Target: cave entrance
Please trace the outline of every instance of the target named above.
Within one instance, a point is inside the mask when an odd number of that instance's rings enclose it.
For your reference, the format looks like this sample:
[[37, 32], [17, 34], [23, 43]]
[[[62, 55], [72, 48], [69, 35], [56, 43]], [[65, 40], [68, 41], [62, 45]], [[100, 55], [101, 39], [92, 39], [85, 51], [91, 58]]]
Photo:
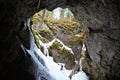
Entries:
[[[42, 10], [38, 12], [33, 15], [32, 20], [33, 24], [37, 24], [38, 25], [34, 25], [34, 29], [36, 26], [37, 29], [35, 30], [39, 30], [39, 28], [44, 28], [45, 26], [44, 27], [45, 23], [48, 27], [53, 26], [54, 27], [56, 25], [60, 27], [64, 28], [68, 29], [66, 28], [72, 28], [70, 27], [75, 25], [79, 26], [80, 26], [80, 25], [76, 19], [75, 18], [72, 12], [67, 8], [63, 9], [59, 7], [53, 10], [54, 11], [49, 11], [45, 9]], [[71, 26], [69, 27], [70, 24]], [[71, 21], [71, 24], [70, 23]]]
[[[75, 54], [74, 53], [75, 59], [75, 60], [79, 61], [81, 56], [82, 48], [84, 42], [85, 32], [84, 33], [83, 28], [80, 24], [75, 18], [72, 12], [67, 8], [64, 9], [59, 7], [53, 10], [54, 11], [49, 11], [45, 9], [42, 10], [38, 12], [33, 15], [32, 20], [33, 23], [31, 28], [32, 28], [33, 33], [35, 37], [36, 44], [38, 47], [38, 48], [42, 49], [43, 52], [42, 46], [41, 48], [40, 43], [39, 41], [40, 39], [43, 43], [47, 43], [57, 38], [58, 39], [62, 42], [67, 46], [72, 49]], [[57, 52], [58, 54], [58, 52], [54, 50], [53, 55], [52, 53], [53, 57], [56, 53], [54, 52]]]
[[[55, 62], [55, 64], [58, 64], [57, 67], [57, 69], [59, 64], [61, 67], [59, 72], [59, 70], [56, 71], [58, 71], [58, 75], [61, 74], [61, 70], [64, 70], [65, 67], [65, 74], [67, 71], [68, 70], [72, 70], [72, 72], [66, 73], [69, 74], [65, 77], [67, 78], [71, 78], [77, 71], [79, 75], [80, 74], [84, 74], [84, 77], [86, 77], [86, 80], [87, 80], [87, 77], [85, 73], [84, 72], [80, 73], [79, 72], [81, 69], [81, 56], [80, 58], [82, 51], [83, 53], [82, 49], [84, 41], [84, 33], [80, 24], [75, 18], [72, 12], [67, 8], [63, 9], [59, 7], [51, 11], [47, 11], [49, 10], [44, 9], [34, 14], [32, 18], [32, 22], [31, 29], [35, 39], [35, 42], [37, 46], [40, 50], [45, 56], [48, 56], [53, 58], [53, 62]], [[46, 66], [51, 68], [49, 69], [53, 69], [50, 67], [52, 64], [50, 66]], [[50, 61], [48, 64], [51, 63]], [[55, 65], [54, 67], [56, 68]], [[46, 62], [48, 62], [47, 60]], [[80, 77], [82, 77], [81, 75]], [[64, 80], [66, 80], [65, 78]]]
[[[81, 30], [83, 30], [80, 24], [74, 16], [72, 12], [67, 8], [63, 9], [59, 7], [53, 10], [54, 11], [49, 11], [45, 9], [42, 10], [34, 14], [32, 18], [33, 25], [32, 26], [33, 33], [35, 36], [37, 46], [40, 47], [39, 44], [40, 44], [38, 40], [38, 38], [41, 40], [42, 40], [43, 43], [47, 43], [47, 42], [51, 41], [56, 38], [63, 42], [64, 44], [70, 48], [72, 48], [72, 49], [75, 54], [76, 59], [79, 60], [80, 56], [81, 55], [77, 55], [77, 53], [81, 53], [82, 43], [83, 45], [84, 40], [84, 36], [85, 36], [83, 31]], [[37, 37], [38, 36], [39, 34], [39, 37]], [[77, 44], [77, 48], [76, 46]]]

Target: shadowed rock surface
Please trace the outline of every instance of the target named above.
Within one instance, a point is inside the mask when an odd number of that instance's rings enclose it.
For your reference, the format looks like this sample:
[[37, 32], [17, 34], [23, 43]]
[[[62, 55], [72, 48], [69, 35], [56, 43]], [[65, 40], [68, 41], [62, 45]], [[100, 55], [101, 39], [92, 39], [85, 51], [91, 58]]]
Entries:
[[[15, 37], [18, 36], [25, 47], [28, 49], [30, 48], [29, 39], [29, 33], [28, 28], [25, 28], [24, 23], [24, 22], [36, 12], [45, 7], [49, 9], [50, 10], [55, 8], [56, 7], [64, 4], [64, 7], [67, 6], [70, 8], [76, 17], [76, 19], [78, 19], [85, 30], [89, 31], [89, 33], [86, 37], [85, 42], [87, 49], [86, 58], [84, 61], [83, 66], [83, 70], [89, 75], [91, 80], [117, 80], [120, 76], [120, 70], [119, 72], [120, 66], [120, 35], [119, 37], [120, 31], [120, 1], [118, 0], [42, 0], [40, 4], [39, 5], [39, 0], [14, 0], [10, 1], [6, 0], [0, 0], [0, 52], [0, 80], [9, 80], [7, 79], [16, 80], [35, 80], [35, 76], [34, 73], [29, 73], [29, 72], [25, 70], [33, 66], [29, 56], [25, 57], [24, 53], [20, 47], [19, 41]], [[27, 65], [27, 63], [31, 64], [32, 65]]]
[[120, 22], [119, 24], [120, 18], [120, 2], [117, 0], [90, 0], [88, 1], [80, 0], [78, 2], [80, 3], [76, 4], [71, 4], [72, 7], [70, 8], [73, 12], [76, 17], [80, 22], [83, 27], [84, 27], [86, 31], [89, 30], [89, 34], [87, 35], [86, 36], [85, 42], [87, 49], [86, 58], [83, 63], [83, 67], [84, 71], [88, 73], [91, 77], [89, 78], [92, 80], [113, 80], [113, 79], [117, 80], [120, 76], [120, 71], [119, 73], [120, 65], [120, 35], [119, 37], [120, 31]]

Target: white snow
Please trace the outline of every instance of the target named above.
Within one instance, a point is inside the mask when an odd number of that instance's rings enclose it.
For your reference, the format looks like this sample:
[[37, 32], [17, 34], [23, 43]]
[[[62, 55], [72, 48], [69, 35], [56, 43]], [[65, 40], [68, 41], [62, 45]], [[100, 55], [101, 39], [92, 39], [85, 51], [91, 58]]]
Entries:
[[57, 9], [53, 10], [53, 17], [57, 19], [60, 19], [60, 12], [61, 8], [55, 8]]
[[47, 54], [48, 56], [48, 49], [55, 41], [59, 42], [62, 46], [64, 48], [69, 51], [70, 51], [70, 53], [74, 54], [71, 48], [70, 48], [65, 45], [64, 44], [64, 43], [60, 41], [60, 40], [55, 38], [55, 39], [48, 43], [43, 43], [43, 42], [39, 40], [39, 44], [44, 48], [44, 54], [46, 55]]
[[[56, 80], [69, 80], [71, 79], [68, 77], [70, 73], [72, 70], [68, 70], [65, 68], [63, 63], [56, 63], [54, 62], [52, 57], [50, 57], [48, 51], [48, 47], [50, 46], [56, 41], [60, 42], [60, 45], [61, 43], [63, 47], [68, 50], [71, 51], [72, 54], [74, 52], [71, 50], [72, 49], [66, 46], [58, 39], [56, 39], [52, 40], [52, 41], [48, 43], [44, 43], [40, 41], [40, 43], [43, 47], [44, 45], [44, 51], [45, 53], [44, 54], [48, 54], [46, 55], [48, 56], [43, 55], [43, 53], [40, 51], [41, 50], [36, 50], [40, 52], [36, 52], [40, 54], [37, 55], [43, 56], [42, 57], [44, 60], [47, 67], [48, 71], [55, 79]], [[82, 71], [78, 72], [77, 74], [73, 75], [73, 76], [71, 80], [88, 80], [88, 78], [86, 74]], [[63, 70], [61, 70], [61, 66], [63, 66]]]
[[82, 71], [78, 72], [77, 74], [73, 75], [72, 80], [88, 80], [88, 78], [84, 72]]
[[[59, 64], [54, 62], [52, 57], [48, 56], [47, 56], [45, 60], [46, 64], [47, 67], [50, 74], [57, 80], [69, 80], [71, 79], [68, 77], [71, 71], [72, 70], [69, 70], [65, 69], [65, 68], [64, 66], [62, 71], [61, 69], [61, 65], [65, 65], [63, 64], [59, 65]], [[88, 78], [86, 74], [82, 71], [78, 72], [77, 74], [73, 75], [73, 76], [71, 80], [88, 80]]]
[[[84, 55], [86, 50], [85, 44], [83, 42], [82, 51], [81, 55]], [[82, 59], [84, 58], [80, 58], [80, 65], [81, 65], [80, 69], [82, 72]]]

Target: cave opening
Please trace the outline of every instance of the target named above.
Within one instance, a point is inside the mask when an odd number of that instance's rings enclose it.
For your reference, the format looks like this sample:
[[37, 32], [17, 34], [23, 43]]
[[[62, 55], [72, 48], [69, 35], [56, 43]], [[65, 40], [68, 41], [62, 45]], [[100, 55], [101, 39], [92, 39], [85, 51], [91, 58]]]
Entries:
[[[30, 28], [29, 30], [28, 28], [29, 24], [26, 25], [26, 21], [30, 17], [36, 12], [44, 8], [51, 10], [59, 6], [63, 7], [68, 6], [70, 10], [74, 13], [75, 18], [80, 22], [80, 26], [84, 26], [82, 31], [89, 29], [88, 32], [89, 32], [87, 38], [85, 38], [85, 45], [87, 49], [86, 54], [88, 54], [87, 56], [85, 55], [81, 55], [85, 57], [83, 57], [84, 64], [82, 64], [82, 68], [84, 72], [86, 72], [88, 76], [89, 74], [90, 80], [118, 80], [120, 77], [120, 70], [119, 72], [120, 66], [120, 53], [119, 55], [120, 49], [120, 35], [119, 37], [120, 31], [120, 0], [12, 0], [14, 1], [6, 0], [0, 0], [0, 21], [1, 25], [0, 30], [1, 34], [0, 35], [0, 70], [0, 80], [42, 80], [40, 79], [54, 80], [49, 74], [50, 70], [55, 70], [55, 69], [60, 70], [62, 73], [64, 69], [64, 66], [69, 70], [73, 69], [73, 65], [77, 63], [73, 61], [75, 60], [79, 60], [79, 56], [77, 56], [77, 53], [81, 53], [83, 45], [82, 47], [81, 43], [84, 39], [78, 39], [82, 36], [79, 35], [84, 33], [77, 33], [77, 31], [79, 32], [79, 28], [75, 28], [75, 30], [71, 30], [75, 27], [69, 28], [66, 29], [66, 25], [60, 27], [61, 25], [54, 24], [50, 24], [52, 27], [49, 26], [45, 24], [45, 20], [43, 15], [43, 21], [40, 21], [44, 27], [39, 31], [39, 29], [35, 29], [38, 30], [40, 34], [37, 33], [33, 31], [34, 36], [31, 35], [31, 33], [29, 37]], [[56, 63], [57, 61], [61, 61], [58, 65], [62, 65], [54, 69], [47, 69], [46, 68], [49, 63], [50, 67], [52, 64], [47, 61], [53, 62]], [[55, 43], [49, 48], [47, 48], [49, 41]], [[63, 53], [67, 53], [68, 54], [62, 56], [65, 59], [60, 59], [62, 54]], [[74, 58], [71, 53], [70, 49], [72, 49], [74, 53]], [[45, 58], [48, 54], [49, 51], [50, 57], [49, 55], [49, 60]], [[35, 39], [35, 44], [33, 40], [33, 36], [35, 38], [41, 38], [39, 39]], [[51, 61], [50, 60], [51, 56], [56, 57]], [[30, 47], [30, 41], [34, 43]], [[55, 31], [51, 33], [49, 29]], [[61, 54], [56, 56], [56, 52]], [[57, 73], [54, 71], [54, 77]], [[40, 41], [41, 45], [37, 45]], [[33, 25], [30, 26], [38, 25], [37, 23]], [[54, 41], [53, 38], [58, 38]], [[64, 62], [66, 62], [65, 64], [60, 64]], [[35, 28], [36, 27], [30, 27], [32, 28], [30, 29]], [[57, 57], [55, 56], [60, 57], [60, 58], [55, 58]], [[68, 64], [66, 61], [69, 61]], [[41, 36], [41, 35], [45, 37], [41, 37]], [[74, 33], [75, 31], [75, 34], [71, 34]], [[80, 69], [76, 70], [79, 71]], [[61, 24], [63, 24], [62, 21]], [[68, 50], [65, 49], [67, 48]], [[89, 59], [88, 57], [89, 54]], [[42, 57], [43, 59], [40, 58]], [[61, 52], [62, 49], [62, 53]]]
[[[31, 19], [32, 20], [31, 29], [32, 32], [35, 40], [35, 44], [36, 44], [41, 53], [36, 52], [36, 53], [41, 54], [45, 56], [45, 59], [42, 59], [41, 63], [45, 62], [42, 64], [51, 70], [50, 72], [53, 77], [55, 73], [56, 71], [57, 73], [55, 74], [59, 76], [54, 77], [54, 78], [58, 80], [62, 78], [58, 78], [62, 76], [63, 80], [70, 80], [68, 79], [75, 80], [88, 80], [88, 76], [86, 74], [82, 69], [82, 62], [85, 58], [86, 50], [85, 44], [84, 43], [85, 33], [79, 22], [75, 18], [72, 12], [67, 8], [63, 9], [59, 7], [51, 11], [44, 9], [34, 14]], [[50, 60], [48, 61], [44, 60], [46, 59]], [[49, 64], [51, 63], [51, 65], [50, 66]], [[55, 67], [51, 66], [52, 65], [55, 65], [53, 66]], [[40, 55], [39, 55], [40, 57], [42, 56]], [[61, 72], [62, 71], [64, 72]]]

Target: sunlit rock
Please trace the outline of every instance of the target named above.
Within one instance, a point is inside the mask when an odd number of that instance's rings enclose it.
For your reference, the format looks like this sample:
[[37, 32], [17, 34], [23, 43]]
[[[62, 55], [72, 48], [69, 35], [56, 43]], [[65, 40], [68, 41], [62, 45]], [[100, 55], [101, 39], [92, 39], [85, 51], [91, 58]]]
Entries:
[[49, 46], [48, 50], [49, 48], [49, 56], [50, 54], [53, 58], [55, 62], [60, 63], [64, 63], [66, 68], [68, 69], [72, 69], [74, 67], [75, 63], [75, 58], [73, 53], [71, 53], [71, 51], [65, 48], [61, 43], [56, 40], [56, 42], [55, 40], [51, 46]]

